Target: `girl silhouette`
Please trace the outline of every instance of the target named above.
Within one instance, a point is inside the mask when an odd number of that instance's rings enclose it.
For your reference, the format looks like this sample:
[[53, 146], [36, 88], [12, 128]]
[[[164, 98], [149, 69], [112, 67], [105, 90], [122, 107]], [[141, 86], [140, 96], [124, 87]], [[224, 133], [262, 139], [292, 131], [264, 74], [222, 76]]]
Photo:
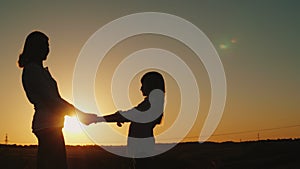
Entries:
[[151, 158], [148, 157], [153, 155], [155, 142], [153, 131], [156, 125], [160, 124], [162, 120], [164, 108], [164, 100], [165, 86], [163, 77], [160, 73], [156, 72], [147, 72], [141, 79], [141, 83], [142, 85], [140, 90], [145, 97], [143, 101], [135, 107], [129, 110], [125, 111], [119, 111], [113, 114], [104, 116], [102, 117], [98, 117], [98, 122], [116, 122], [120, 128], [124, 122], [130, 122], [127, 144], [129, 154], [133, 159], [133, 168], [138, 169], [145, 169], [150, 168], [151, 162]]

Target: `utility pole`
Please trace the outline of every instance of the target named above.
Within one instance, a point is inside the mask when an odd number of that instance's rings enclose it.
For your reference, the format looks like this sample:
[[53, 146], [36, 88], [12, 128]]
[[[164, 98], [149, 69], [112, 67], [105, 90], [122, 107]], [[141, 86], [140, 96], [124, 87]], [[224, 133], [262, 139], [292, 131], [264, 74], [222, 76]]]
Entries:
[[8, 143], [8, 134], [6, 132], [5, 141], [6, 146]]
[[260, 136], [258, 132], [257, 139], [259, 142], [260, 140]]

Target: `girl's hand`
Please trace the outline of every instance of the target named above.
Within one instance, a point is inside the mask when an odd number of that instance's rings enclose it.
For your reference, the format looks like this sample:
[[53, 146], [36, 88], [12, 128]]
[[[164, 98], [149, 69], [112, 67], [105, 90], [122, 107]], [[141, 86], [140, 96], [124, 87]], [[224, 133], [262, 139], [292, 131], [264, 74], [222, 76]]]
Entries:
[[117, 122], [117, 126], [120, 127], [122, 127], [123, 122], [122, 124], [122, 122]]

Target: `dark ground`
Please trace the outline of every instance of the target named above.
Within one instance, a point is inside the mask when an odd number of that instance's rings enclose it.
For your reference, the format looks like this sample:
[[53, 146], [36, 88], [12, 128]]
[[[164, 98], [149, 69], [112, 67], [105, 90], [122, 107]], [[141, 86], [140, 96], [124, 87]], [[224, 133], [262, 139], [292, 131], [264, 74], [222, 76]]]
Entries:
[[[231, 142], [219, 143], [205, 143], [201, 144], [197, 143], [181, 143], [166, 153], [153, 157], [152, 162], [154, 166], [150, 168], [163, 169], [300, 169], [300, 139], [286, 139], [284, 140], [270, 140], [254, 142], [249, 142], [235, 143]], [[132, 159], [117, 156], [108, 152], [97, 146], [67, 146], [67, 152], [69, 169], [127, 169]], [[35, 146], [0, 145], [0, 169], [35, 169], [35, 164], [37, 147]]]

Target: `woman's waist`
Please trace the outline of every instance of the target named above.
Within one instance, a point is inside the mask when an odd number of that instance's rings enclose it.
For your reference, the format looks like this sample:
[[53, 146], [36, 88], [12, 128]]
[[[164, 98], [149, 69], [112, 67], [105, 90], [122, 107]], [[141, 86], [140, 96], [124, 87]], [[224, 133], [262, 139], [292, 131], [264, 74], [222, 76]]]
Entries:
[[63, 128], [64, 124], [64, 116], [59, 116], [54, 113], [53, 112], [44, 110], [45, 111], [35, 111], [32, 123], [32, 128], [34, 132], [40, 130], [48, 128]]

